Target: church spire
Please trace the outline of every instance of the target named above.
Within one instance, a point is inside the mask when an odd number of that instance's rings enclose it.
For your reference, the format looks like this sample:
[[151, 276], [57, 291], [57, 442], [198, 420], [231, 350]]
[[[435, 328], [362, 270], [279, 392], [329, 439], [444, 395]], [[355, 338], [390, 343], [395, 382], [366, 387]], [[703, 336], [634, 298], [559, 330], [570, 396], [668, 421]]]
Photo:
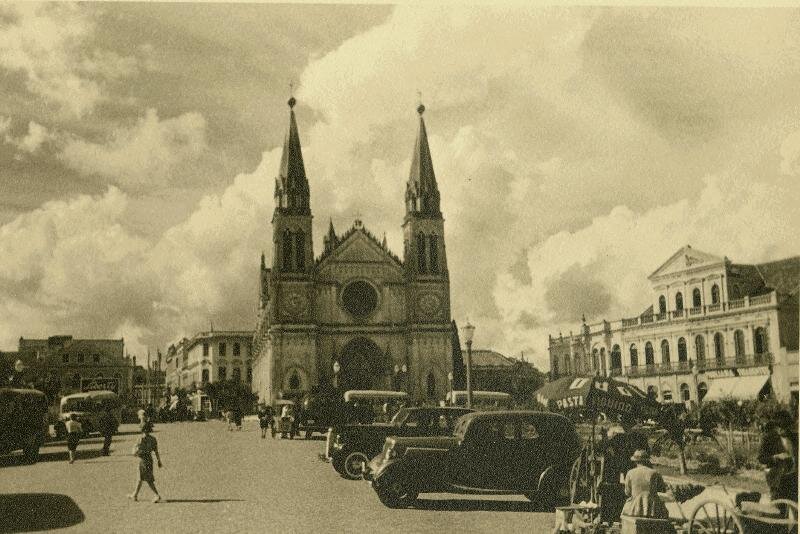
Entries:
[[309, 187], [305, 172], [298, 130], [293, 109], [297, 100], [292, 96], [287, 102], [290, 109], [290, 117], [289, 129], [286, 135], [275, 190], [276, 209], [283, 213], [302, 215], [310, 215]]
[[331, 217], [329, 220], [329, 227], [327, 235], [323, 239], [324, 249], [326, 253], [331, 251], [338, 243], [338, 238], [335, 232]]
[[426, 108], [421, 102], [417, 109], [419, 116], [419, 128], [412, 158], [412, 162], [406, 190], [406, 216], [416, 216], [441, 218], [440, 197], [433, 167], [423, 115]]

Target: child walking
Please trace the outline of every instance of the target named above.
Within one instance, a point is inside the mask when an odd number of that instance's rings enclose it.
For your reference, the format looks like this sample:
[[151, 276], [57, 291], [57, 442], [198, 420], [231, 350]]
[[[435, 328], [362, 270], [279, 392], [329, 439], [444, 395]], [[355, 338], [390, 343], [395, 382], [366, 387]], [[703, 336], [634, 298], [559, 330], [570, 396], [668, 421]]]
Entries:
[[158, 446], [156, 438], [150, 434], [154, 428], [151, 422], [145, 422], [142, 427], [142, 435], [137, 443], [135, 447], [135, 454], [139, 459], [139, 475], [135, 491], [127, 497], [136, 501], [143, 482], [146, 482], [155, 495], [152, 502], [156, 503], [160, 502], [161, 497], [156, 488], [154, 482], [154, 473], [152, 453], [156, 456], [158, 467], [162, 469], [162, 464], [158, 450]]
[[76, 450], [79, 443], [82, 432], [82, 425], [78, 420], [77, 415], [73, 413], [65, 424], [67, 432], [67, 444], [69, 456], [69, 463], [71, 464], [75, 462]]

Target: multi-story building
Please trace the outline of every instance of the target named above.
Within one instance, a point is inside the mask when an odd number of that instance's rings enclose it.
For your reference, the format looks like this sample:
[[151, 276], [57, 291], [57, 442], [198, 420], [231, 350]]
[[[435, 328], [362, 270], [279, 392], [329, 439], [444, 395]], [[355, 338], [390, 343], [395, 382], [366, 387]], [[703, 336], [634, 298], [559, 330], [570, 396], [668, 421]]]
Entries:
[[402, 387], [418, 400], [442, 399], [446, 393], [448, 373], [453, 372], [453, 354], [449, 275], [446, 256], [443, 214], [423, 117], [424, 107], [419, 105], [418, 133], [404, 195], [396, 200], [406, 208], [403, 222], [404, 250], [402, 258], [388, 250], [387, 243], [368, 231], [358, 218], [346, 232], [337, 234], [332, 223], [323, 239], [323, 252], [316, 257], [313, 246], [310, 182], [306, 176], [292, 98], [289, 102], [289, 125], [274, 191], [275, 207], [272, 220], [271, 267], [262, 254], [260, 273], [260, 304], [254, 341], [254, 392], [267, 402], [283, 393], [298, 393], [316, 388], [337, 387], [343, 389], [388, 389], [395, 380], [394, 368], [403, 370]]
[[20, 336], [17, 353], [3, 353], [10, 360], [20, 360], [26, 369], [23, 374], [25, 383], [46, 384], [48, 389], [61, 396], [89, 389], [111, 389], [124, 396], [131, 392], [134, 363], [132, 359], [124, 355], [124, 339], [75, 339], [69, 335], [60, 335], [41, 339], [26, 339]]
[[166, 386], [170, 388], [201, 388], [205, 383], [232, 380], [245, 383], [252, 383], [251, 341], [253, 336], [253, 331], [209, 331], [198, 333], [190, 339], [185, 337], [168, 348], [164, 362]]
[[694, 249], [687, 245], [679, 250], [648, 277], [652, 288], [652, 304], [642, 313], [633, 317], [587, 324], [585, 318], [578, 334], [549, 336], [551, 376], [604, 374], [623, 378], [665, 402], [724, 398], [731, 395], [740, 399], [773, 396], [780, 401], [798, 403], [798, 291], [800, 280], [800, 256], [762, 264], [741, 264]]

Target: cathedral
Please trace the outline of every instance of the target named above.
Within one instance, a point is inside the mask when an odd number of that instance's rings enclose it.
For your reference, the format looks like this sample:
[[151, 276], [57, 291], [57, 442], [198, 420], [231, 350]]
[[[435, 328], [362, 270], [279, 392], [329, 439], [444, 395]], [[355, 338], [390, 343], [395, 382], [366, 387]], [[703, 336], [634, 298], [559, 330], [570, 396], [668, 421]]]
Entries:
[[296, 395], [315, 389], [392, 389], [406, 391], [416, 400], [435, 401], [444, 398], [448, 388], [448, 374], [453, 371], [454, 338], [450, 312], [450, 290], [440, 198], [423, 118], [424, 106], [418, 105], [419, 127], [404, 199], [405, 215], [403, 222], [404, 249], [402, 258], [388, 250], [386, 241], [377, 239], [357, 218], [345, 232], [337, 234], [332, 222], [323, 238], [322, 253], [314, 254], [310, 201], [311, 189], [305, 170], [294, 108], [295, 98], [289, 100], [289, 127], [275, 184], [271, 265], [262, 254], [260, 272], [260, 299], [257, 325], [253, 341], [253, 391], [266, 403], [279, 396]]

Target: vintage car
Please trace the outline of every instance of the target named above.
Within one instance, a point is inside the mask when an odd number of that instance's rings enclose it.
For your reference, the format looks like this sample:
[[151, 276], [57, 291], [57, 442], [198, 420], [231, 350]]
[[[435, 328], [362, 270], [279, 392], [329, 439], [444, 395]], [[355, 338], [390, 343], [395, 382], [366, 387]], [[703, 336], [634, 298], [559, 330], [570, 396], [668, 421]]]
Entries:
[[473, 412], [460, 418], [452, 435], [444, 437], [388, 437], [383, 451], [370, 462], [364, 473], [383, 504], [390, 507], [401, 507], [411, 505], [421, 492], [477, 494], [523, 494], [540, 510], [549, 510], [569, 500], [568, 480], [571, 466], [581, 450], [581, 441], [572, 423], [562, 415], [531, 411]]
[[331, 462], [335, 470], [345, 478], [360, 479], [365, 464], [382, 450], [385, 440], [389, 436], [448, 436], [452, 434], [456, 422], [461, 416], [473, 411], [465, 408], [449, 407], [416, 407], [412, 408], [401, 408], [389, 423], [359, 424], [342, 425], [336, 429], [331, 449]]
[[37, 390], [24, 389], [0, 388], [0, 454], [6, 454], [22, 449], [25, 461], [32, 463], [37, 461], [40, 447], [44, 443], [48, 429], [48, 404], [45, 394]]
[[[389, 422], [396, 410], [408, 403], [409, 395], [405, 392], [382, 390], [347, 390], [343, 396], [343, 403], [339, 409], [336, 424], [331, 425], [327, 432], [325, 450], [319, 456], [322, 461], [332, 461], [332, 446], [340, 426], [348, 424], [370, 424], [376, 422]], [[379, 421], [383, 417], [387, 417], [383, 421]], [[396, 409], [391, 411], [390, 406]]]
[[66, 436], [66, 428], [65, 423], [72, 415], [76, 415], [81, 423], [84, 435], [88, 435], [94, 432], [98, 432], [98, 421], [104, 411], [110, 410], [116, 421], [118, 426], [122, 418], [122, 409], [119, 397], [116, 393], [106, 390], [99, 390], [72, 394], [61, 397], [59, 421], [55, 426], [57, 437], [62, 438]]
[[[511, 395], [505, 392], [487, 391], [476, 390], [478, 391], [472, 391], [472, 408], [480, 411], [497, 410], [508, 410], [513, 408], [513, 400]], [[467, 392], [463, 390], [455, 390], [447, 393], [445, 399], [446, 405], [459, 406], [466, 406], [467, 400]]]

